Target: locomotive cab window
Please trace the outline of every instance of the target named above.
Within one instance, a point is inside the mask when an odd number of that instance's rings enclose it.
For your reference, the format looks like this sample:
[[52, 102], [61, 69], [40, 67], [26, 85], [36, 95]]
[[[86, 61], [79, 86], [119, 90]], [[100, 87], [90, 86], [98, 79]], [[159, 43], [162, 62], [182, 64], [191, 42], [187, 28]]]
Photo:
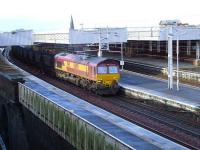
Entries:
[[107, 67], [105, 66], [99, 66], [97, 69], [98, 74], [106, 74], [107, 72]]
[[118, 73], [118, 67], [116, 66], [109, 66], [108, 69], [110, 74]]
[[59, 60], [56, 64], [58, 68], [62, 68], [62, 62], [59, 62]]

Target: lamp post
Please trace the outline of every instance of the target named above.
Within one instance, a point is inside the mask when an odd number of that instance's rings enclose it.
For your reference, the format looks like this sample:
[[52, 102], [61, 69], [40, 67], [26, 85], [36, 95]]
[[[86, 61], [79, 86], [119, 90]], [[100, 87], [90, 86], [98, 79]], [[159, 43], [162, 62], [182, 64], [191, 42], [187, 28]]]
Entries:
[[172, 31], [172, 26], [170, 26], [168, 30], [168, 89], [172, 90], [173, 88], [173, 53], [172, 36], [173, 38]]
[[177, 58], [177, 69], [176, 73], [177, 77], [177, 91], [179, 91], [179, 39], [177, 34], [176, 48]]
[[179, 38], [180, 40], [179, 36], [186, 34], [188, 32], [183, 32], [180, 34], [179, 35], [179, 31], [182, 31], [177, 29], [176, 30], [176, 34], [175, 32], [176, 36], [176, 47], [177, 61], [176, 73], [177, 81], [177, 91], [179, 91]]
[[102, 57], [101, 44], [101, 27], [99, 30], [99, 44], [98, 57]]
[[123, 54], [123, 42], [121, 42], [121, 58], [120, 65], [123, 67], [121, 69], [123, 70], [124, 63]]
[[109, 30], [107, 25], [107, 33], [106, 37], [107, 43], [107, 49], [109, 52]]

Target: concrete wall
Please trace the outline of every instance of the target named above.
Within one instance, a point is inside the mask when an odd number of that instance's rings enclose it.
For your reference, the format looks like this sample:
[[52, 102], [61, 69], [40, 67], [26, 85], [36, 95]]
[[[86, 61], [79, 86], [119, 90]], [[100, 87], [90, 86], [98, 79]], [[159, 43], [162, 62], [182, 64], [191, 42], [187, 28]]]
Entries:
[[24, 107], [22, 109], [24, 116], [24, 121], [28, 139], [29, 146], [34, 150], [40, 150], [38, 149], [45, 150], [65, 150], [63, 149], [71, 150], [76, 149], [72, 146], [59, 135], [44, 123], [44, 122], [34, 115], [34, 114]]
[[18, 94], [17, 81], [12, 81], [2, 74], [0, 74], [0, 122], [1, 122], [0, 127], [0, 132], [5, 143], [8, 149], [17, 150], [27, 150], [29, 149], [29, 145], [27, 141], [26, 132], [23, 124], [24, 124], [22, 115], [21, 110], [21, 106], [18, 102]]
[[20, 79], [15, 79], [15, 81], [12, 81], [12, 79], [8, 79], [8, 76], [6, 76], [0, 73], [0, 133], [2, 136], [4, 142], [5, 142], [7, 149], [14, 150], [36, 150], [40, 149], [45, 150], [51, 150], [74, 149], [73, 147], [68, 144], [65, 140], [58, 135], [38, 118], [34, 116], [34, 115], [19, 103], [18, 98], [18, 89], [17, 82], [22, 80]]

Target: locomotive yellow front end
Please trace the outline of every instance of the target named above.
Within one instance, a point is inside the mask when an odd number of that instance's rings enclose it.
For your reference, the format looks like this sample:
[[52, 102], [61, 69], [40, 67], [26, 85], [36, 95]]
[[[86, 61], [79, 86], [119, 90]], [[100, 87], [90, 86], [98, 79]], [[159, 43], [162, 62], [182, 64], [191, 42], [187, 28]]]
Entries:
[[116, 82], [120, 79], [120, 74], [118, 73], [114, 73], [116, 74], [97, 74], [97, 83], [101, 84], [106, 87], [110, 87]]
[[119, 89], [118, 82], [118, 81], [120, 78], [119, 68], [117, 64], [113, 64], [113, 63], [111, 64], [102, 64], [97, 67], [97, 82], [99, 93], [101, 93], [101, 92], [107, 95], [107, 94], [111, 94], [112, 95], [117, 93]]

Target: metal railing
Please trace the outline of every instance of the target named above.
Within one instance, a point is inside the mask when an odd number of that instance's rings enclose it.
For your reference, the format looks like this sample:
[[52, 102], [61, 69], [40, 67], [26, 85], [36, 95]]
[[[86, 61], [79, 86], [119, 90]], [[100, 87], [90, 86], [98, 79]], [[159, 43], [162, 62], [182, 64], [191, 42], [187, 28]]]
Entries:
[[[186, 71], [181, 70], [181, 71], [178, 72], [179, 74], [179, 78], [191, 81], [200, 83], [200, 74], [198, 73]], [[165, 75], [168, 75], [168, 71], [167, 68], [163, 68], [161, 72]], [[177, 74], [177, 72], [178, 71], [174, 70], [174, 75], [172, 76], [176, 76]]]
[[[128, 40], [158, 40], [159, 38], [159, 27], [129, 27], [127, 28], [128, 32]], [[68, 44], [69, 42], [69, 33], [53, 33], [39, 34], [35, 33], [33, 36], [34, 42], [39, 42], [56, 43], [64, 43]], [[83, 29], [87, 31], [93, 30], [91, 29]]]
[[36, 42], [52, 43], [56, 43], [67, 44], [69, 43], [69, 34], [67, 33], [48, 33], [44, 34], [33, 34], [33, 41]]
[[[168, 29], [167, 27], [154, 26], [152, 27], [127, 27], [128, 36], [128, 40], [167, 40], [167, 38], [166, 34]], [[35, 32], [34, 37], [34, 42], [40, 42], [59, 43], [69, 43], [69, 34], [67, 33], [54, 33], [40, 34], [36, 34]], [[175, 34], [182, 34], [178, 36], [182, 40], [198, 40], [200, 31], [200, 27], [198, 26], [177, 26], [175, 30]], [[98, 28], [84, 28], [84, 31], [91, 31]], [[183, 33], [185, 34], [183, 36], [182, 32]]]
[[159, 27], [129, 27], [128, 30], [128, 40], [159, 40], [160, 32], [160, 31]]

